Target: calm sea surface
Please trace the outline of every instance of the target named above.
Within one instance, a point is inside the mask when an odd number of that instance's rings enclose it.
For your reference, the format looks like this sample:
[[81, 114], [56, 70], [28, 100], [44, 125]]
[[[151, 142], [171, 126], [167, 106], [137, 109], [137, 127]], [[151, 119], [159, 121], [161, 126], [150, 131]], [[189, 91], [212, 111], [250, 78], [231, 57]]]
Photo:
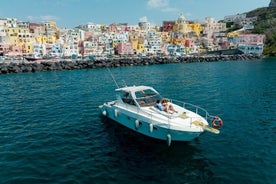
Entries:
[[122, 127], [118, 127], [113, 121], [105, 119], [99, 115], [98, 106], [115, 98], [114, 91], [115, 85], [107, 69], [100, 69], [31, 73], [0, 75], [0, 183], [120, 183], [185, 183], [189, 184], [208, 183], [216, 184], [233, 183], [257, 183], [276, 184], [276, 58], [268, 58], [261, 61], [241, 61], [160, 65], [116, 68], [110, 69], [119, 85], [150, 85], [157, 89], [163, 96], [196, 104], [208, 110], [210, 114], [218, 115], [224, 120], [224, 124], [219, 135], [212, 134], [207, 132], [194, 141], [187, 143], [172, 142], [171, 148], [163, 141], [158, 141], [141, 136]]

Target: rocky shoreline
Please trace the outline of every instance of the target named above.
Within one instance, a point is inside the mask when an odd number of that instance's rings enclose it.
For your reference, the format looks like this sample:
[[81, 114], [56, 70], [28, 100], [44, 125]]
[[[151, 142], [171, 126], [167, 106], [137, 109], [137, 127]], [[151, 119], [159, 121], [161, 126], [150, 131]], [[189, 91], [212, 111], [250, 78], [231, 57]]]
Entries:
[[118, 67], [135, 66], [149, 65], [158, 64], [181, 63], [204, 62], [226, 61], [249, 60], [257, 60], [263, 58], [259, 56], [243, 55], [204, 55], [202, 56], [196, 56], [174, 57], [160, 57], [138, 58], [120, 58], [97, 60], [94, 61], [90, 60], [75, 60], [45, 61], [36, 62], [20, 61], [4, 61], [0, 62], [0, 74], [22, 73], [29, 72], [54, 71], [65, 70], [87, 69], [96, 68]]

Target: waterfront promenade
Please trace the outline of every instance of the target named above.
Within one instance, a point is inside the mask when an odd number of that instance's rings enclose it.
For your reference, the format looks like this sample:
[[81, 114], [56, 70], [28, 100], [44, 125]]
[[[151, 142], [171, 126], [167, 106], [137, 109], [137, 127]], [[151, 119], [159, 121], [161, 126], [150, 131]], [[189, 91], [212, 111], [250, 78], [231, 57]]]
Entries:
[[24, 60], [4, 60], [0, 61], [0, 74], [20, 73], [31, 72], [51, 71], [68, 70], [82, 69], [97, 68], [118, 67], [135, 66], [149, 65], [158, 64], [181, 63], [202, 62], [228, 61], [245, 60], [257, 60], [262, 58], [260, 56], [256, 56], [240, 54], [238, 55], [210, 55], [194, 56], [172, 57], [154, 57], [132, 58], [123, 58], [101, 59], [94, 60], [84, 59], [61, 59], [58, 61], [50, 61], [52, 60], [44, 61], [31, 62]]

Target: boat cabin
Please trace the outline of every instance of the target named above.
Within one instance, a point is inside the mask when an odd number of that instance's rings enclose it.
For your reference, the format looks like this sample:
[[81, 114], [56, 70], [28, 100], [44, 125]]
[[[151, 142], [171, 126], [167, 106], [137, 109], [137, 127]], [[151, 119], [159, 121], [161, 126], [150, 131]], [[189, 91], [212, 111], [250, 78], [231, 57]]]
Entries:
[[152, 87], [144, 86], [130, 86], [132, 87], [127, 87], [116, 89], [117, 95], [117, 100], [121, 101], [128, 104], [140, 107], [146, 107], [153, 106], [155, 105], [157, 100], [161, 100], [162, 98], [160, 94], [154, 89]]

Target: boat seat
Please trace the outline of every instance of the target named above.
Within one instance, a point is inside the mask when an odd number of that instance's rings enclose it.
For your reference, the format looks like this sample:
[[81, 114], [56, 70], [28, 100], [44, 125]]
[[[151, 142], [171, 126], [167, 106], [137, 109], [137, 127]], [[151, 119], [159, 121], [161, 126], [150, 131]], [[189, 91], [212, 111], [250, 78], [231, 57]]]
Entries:
[[134, 100], [132, 99], [122, 98], [122, 101], [125, 103], [127, 103], [131, 105], [135, 105]]

